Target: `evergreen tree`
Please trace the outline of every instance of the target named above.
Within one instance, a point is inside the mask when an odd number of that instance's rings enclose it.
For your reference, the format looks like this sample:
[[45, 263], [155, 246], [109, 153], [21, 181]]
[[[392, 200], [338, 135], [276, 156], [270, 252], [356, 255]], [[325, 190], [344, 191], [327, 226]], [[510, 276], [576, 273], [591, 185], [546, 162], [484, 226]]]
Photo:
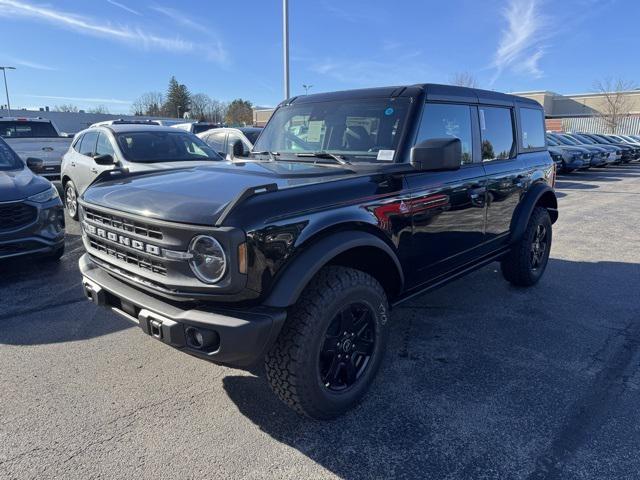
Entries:
[[190, 110], [190, 92], [184, 84], [180, 84], [173, 75], [170, 80], [163, 110], [165, 115], [171, 117], [183, 117], [184, 113]]

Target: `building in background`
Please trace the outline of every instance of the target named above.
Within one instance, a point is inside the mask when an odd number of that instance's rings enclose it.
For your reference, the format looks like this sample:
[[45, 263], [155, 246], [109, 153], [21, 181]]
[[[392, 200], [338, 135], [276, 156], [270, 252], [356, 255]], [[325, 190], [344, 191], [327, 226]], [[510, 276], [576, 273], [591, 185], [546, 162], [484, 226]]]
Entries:
[[[87, 113], [82, 111], [76, 112], [66, 112], [50, 111], [46, 109], [34, 110], [18, 109], [12, 108], [10, 117], [40, 117], [52, 121], [56, 126], [59, 132], [74, 134], [88, 127], [94, 123], [109, 120], [122, 119], [133, 120], [160, 119], [165, 117], [153, 117], [111, 114]], [[9, 116], [7, 109], [0, 108], [0, 117]], [[177, 119], [167, 119], [171, 121]]]
[[[546, 118], [547, 129], [553, 131], [579, 131], [599, 133], [640, 134], [640, 89], [630, 91], [606, 94], [602, 93], [589, 93], [570, 95], [563, 95], [549, 91], [517, 92], [512, 94], [535, 100], [544, 107]], [[614, 97], [623, 107], [618, 114], [619, 118], [616, 122], [615, 133], [610, 122], [606, 119], [611, 117], [611, 108], [607, 105]]]
[[275, 108], [257, 107], [253, 109], [253, 125], [257, 127], [264, 127], [275, 110]]

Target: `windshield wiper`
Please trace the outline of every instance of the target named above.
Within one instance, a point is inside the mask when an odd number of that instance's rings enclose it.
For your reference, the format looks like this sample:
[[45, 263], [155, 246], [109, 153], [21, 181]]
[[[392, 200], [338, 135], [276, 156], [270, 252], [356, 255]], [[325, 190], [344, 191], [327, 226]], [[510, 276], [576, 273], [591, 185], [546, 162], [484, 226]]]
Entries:
[[280, 156], [279, 152], [263, 151], [252, 151], [251, 150], [250, 155], [268, 155], [271, 162], [276, 160], [276, 156]]
[[316, 152], [306, 152], [296, 153], [296, 157], [313, 157], [323, 159], [331, 159], [342, 165], [348, 165], [352, 164], [341, 156], [324, 151], [318, 151]]

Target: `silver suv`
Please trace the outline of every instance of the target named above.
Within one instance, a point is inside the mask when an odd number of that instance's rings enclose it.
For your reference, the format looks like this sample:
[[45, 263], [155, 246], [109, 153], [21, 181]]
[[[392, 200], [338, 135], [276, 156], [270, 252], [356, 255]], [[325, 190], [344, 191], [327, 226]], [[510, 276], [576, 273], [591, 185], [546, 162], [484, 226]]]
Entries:
[[224, 160], [221, 156], [214, 151], [203, 141], [191, 133], [168, 127], [133, 124], [116, 124], [107, 126], [91, 127], [77, 134], [62, 161], [61, 175], [66, 207], [71, 218], [78, 220], [78, 198], [96, 179], [101, 173], [118, 168], [133, 171], [185, 168]]

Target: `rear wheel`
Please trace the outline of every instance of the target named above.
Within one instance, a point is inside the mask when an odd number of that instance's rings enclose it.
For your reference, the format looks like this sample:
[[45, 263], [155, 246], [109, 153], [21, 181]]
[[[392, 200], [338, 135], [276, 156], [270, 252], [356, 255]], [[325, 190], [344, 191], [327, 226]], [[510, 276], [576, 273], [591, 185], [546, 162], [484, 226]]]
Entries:
[[77, 191], [75, 186], [72, 181], [68, 181], [65, 185], [65, 204], [68, 213], [70, 217], [74, 220], [78, 220], [78, 208]]
[[521, 239], [513, 246], [511, 250], [501, 261], [501, 270], [505, 278], [511, 283], [518, 286], [531, 286], [538, 282], [546, 268], [550, 252], [552, 237], [552, 226], [548, 211], [541, 207], [536, 207], [532, 213], [527, 227]]
[[271, 387], [278, 397], [297, 412], [316, 419], [328, 419], [337, 417], [356, 405], [366, 392], [378, 369], [384, 353], [387, 338], [388, 306], [385, 292], [374, 278], [362, 271], [336, 266], [324, 267], [307, 287], [296, 304], [291, 309], [286, 323], [276, 343], [266, 357], [266, 374]]

